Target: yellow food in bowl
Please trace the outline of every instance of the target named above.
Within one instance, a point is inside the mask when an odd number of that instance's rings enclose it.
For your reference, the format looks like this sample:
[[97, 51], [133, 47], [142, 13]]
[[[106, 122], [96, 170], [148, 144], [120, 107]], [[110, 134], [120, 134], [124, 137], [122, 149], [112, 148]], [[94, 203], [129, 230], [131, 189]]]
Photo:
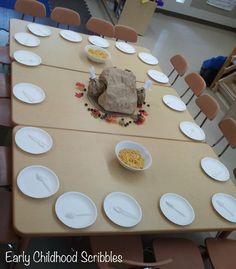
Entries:
[[108, 55], [105, 51], [97, 49], [89, 48], [88, 50], [88, 54], [94, 57], [99, 59], [106, 60], [108, 57]]
[[145, 168], [144, 167], [144, 159], [141, 154], [139, 150], [129, 149], [125, 149], [127, 148], [120, 150], [118, 156], [123, 163], [132, 168], [141, 169]]

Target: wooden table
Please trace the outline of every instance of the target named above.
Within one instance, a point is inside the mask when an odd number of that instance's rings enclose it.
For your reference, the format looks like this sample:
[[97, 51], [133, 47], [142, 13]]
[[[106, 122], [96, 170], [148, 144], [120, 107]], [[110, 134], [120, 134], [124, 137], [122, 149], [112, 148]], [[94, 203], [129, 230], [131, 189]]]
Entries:
[[[167, 94], [177, 95], [175, 89], [168, 87], [164, 87], [153, 85], [152, 90], [147, 92], [147, 102], [151, 107], [143, 107], [148, 111], [149, 115], [143, 125], [132, 124], [127, 127], [123, 127], [118, 124], [113, 124], [97, 119], [93, 118], [85, 105], [87, 98], [79, 98], [75, 97], [75, 83], [78, 81], [88, 84], [88, 74], [69, 70], [61, 69], [45, 66], [41, 66], [34, 68], [25, 67], [17, 63], [12, 63], [12, 85], [22, 82], [27, 82], [36, 84], [44, 90], [46, 94], [46, 98], [43, 103], [35, 105], [26, 104], [12, 97], [12, 119], [15, 124], [39, 126], [57, 128], [97, 132], [157, 138], [175, 139], [180, 140], [189, 141], [191, 140], [180, 132], [179, 127], [179, 123], [184, 120], [193, 121], [191, 116], [188, 111], [182, 112], [176, 112], [164, 105], [162, 97]], [[141, 87], [142, 83], [137, 83], [137, 87]]]
[[136, 48], [137, 53], [130, 55], [119, 51], [115, 46], [115, 40], [109, 40], [110, 46], [108, 49], [113, 57], [105, 64], [97, 64], [88, 60], [84, 50], [85, 46], [89, 44], [88, 35], [82, 34], [83, 40], [79, 43], [70, 42], [64, 39], [59, 35], [60, 29], [47, 26], [51, 29], [52, 33], [49, 37], [39, 37], [41, 42], [39, 46], [34, 48], [26, 47], [15, 41], [14, 34], [20, 32], [30, 32], [27, 28], [29, 22], [15, 19], [10, 19], [10, 57], [13, 58], [13, 55], [16, 50], [26, 50], [34, 52], [42, 58], [42, 64], [45, 65], [74, 70], [84, 72], [88, 72], [90, 66], [92, 65], [95, 67], [97, 74], [100, 74], [105, 67], [111, 66], [115, 66], [122, 69], [128, 69], [132, 71], [138, 79], [136, 80], [142, 82], [148, 79], [150, 79], [146, 73], [150, 69], [161, 70], [160, 65], [153, 66], [146, 64], [139, 59], [137, 55], [140, 52], [151, 52], [147, 49], [136, 45], [132, 45]]
[[[152, 167], [144, 172], [136, 173], [129, 172], [120, 165], [115, 156], [114, 149], [117, 142], [128, 138], [127, 136], [93, 133], [45, 128], [45, 130], [52, 136], [54, 144], [51, 150], [47, 153], [36, 156], [23, 152], [13, 143], [13, 181], [14, 207], [13, 212], [15, 229], [20, 233], [29, 236], [58, 235], [81, 235], [125, 233], [161, 233], [207, 231], [220, 230], [235, 230], [235, 225], [225, 220], [215, 212], [211, 204], [211, 196], [219, 191], [236, 196], [236, 190], [231, 181], [222, 183], [211, 179], [200, 169], [200, 159], [206, 156], [216, 157], [213, 151], [207, 144], [188, 143], [179, 141], [156, 139], [151, 139], [136, 137], [131, 139], [144, 145], [151, 153], [153, 160]], [[84, 229], [71, 229], [62, 224], [55, 215], [54, 206], [57, 198], [66, 191], [77, 191], [87, 194], [95, 203], [98, 210], [98, 218], [92, 226]], [[58, 175], [60, 182], [60, 187], [58, 192], [50, 198], [42, 199], [36, 199], [30, 198], [21, 193], [16, 184], [17, 174], [25, 167], [34, 164], [43, 165], [49, 167]], [[103, 209], [103, 201], [106, 195], [114, 191], [121, 191], [132, 195], [141, 205], [143, 217], [140, 223], [132, 228], [122, 228], [112, 223], [105, 215]], [[192, 224], [184, 227], [173, 224], [164, 217], [159, 208], [159, 199], [165, 192], [174, 192], [186, 198], [194, 208], [196, 217]], [[16, 127], [13, 134], [21, 127]]]

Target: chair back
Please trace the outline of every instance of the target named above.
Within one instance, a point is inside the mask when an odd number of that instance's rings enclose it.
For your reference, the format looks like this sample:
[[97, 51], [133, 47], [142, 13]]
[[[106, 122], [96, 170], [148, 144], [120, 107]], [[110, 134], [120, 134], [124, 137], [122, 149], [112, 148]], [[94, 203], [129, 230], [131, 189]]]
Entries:
[[137, 32], [132, 28], [128, 26], [122, 25], [116, 25], [115, 28], [115, 38], [118, 40], [123, 40], [123, 41], [136, 43], [138, 38]]
[[196, 101], [195, 101], [197, 105], [200, 109], [205, 115], [209, 120], [213, 120], [216, 116], [220, 108], [218, 103], [215, 99], [215, 98], [207, 94], [200, 95], [202, 96], [197, 97]]
[[203, 78], [197, 73], [193, 72], [185, 76], [185, 81], [187, 84], [189, 86], [196, 96], [199, 96], [206, 87], [206, 84]]
[[35, 17], [45, 17], [46, 15], [46, 9], [43, 3], [33, 0], [17, 0], [15, 4], [14, 9], [15, 11], [23, 13], [23, 14]]
[[182, 56], [182, 55], [178, 54], [171, 57], [170, 61], [172, 65], [176, 71], [180, 76], [182, 76], [186, 73], [188, 66], [187, 60]]
[[223, 134], [226, 139], [232, 148], [235, 148], [236, 146], [236, 121], [232, 118], [226, 118], [222, 120], [221, 120], [219, 124], [219, 127]]
[[64, 24], [72, 26], [79, 26], [80, 24], [80, 17], [79, 13], [71, 9], [66, 8], [62, 7], [55, 7], [52, 11], [50, 17], [52, 20], [58, 23]]
[[99, 35], [108, 37], [113, 38], [114, 36], [114, 26], [109, 22], [105, 20], [96, 17], [92, 17], [87, 21], [86, 25], [86, 29], [87, 29], [90, 31]]

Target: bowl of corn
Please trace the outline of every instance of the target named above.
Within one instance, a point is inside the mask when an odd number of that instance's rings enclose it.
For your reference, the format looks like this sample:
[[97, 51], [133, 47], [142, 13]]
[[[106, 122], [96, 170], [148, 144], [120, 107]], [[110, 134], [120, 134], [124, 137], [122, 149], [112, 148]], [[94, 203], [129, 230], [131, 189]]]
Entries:
[[88, 45], [85, 47], [85, 51], [86, 53], [88, 58], [92, 61], [98, 63], [104, 63], [108, 60], [111, 59], [111, 55], [109, 51], [100, 47], [93, 45]]

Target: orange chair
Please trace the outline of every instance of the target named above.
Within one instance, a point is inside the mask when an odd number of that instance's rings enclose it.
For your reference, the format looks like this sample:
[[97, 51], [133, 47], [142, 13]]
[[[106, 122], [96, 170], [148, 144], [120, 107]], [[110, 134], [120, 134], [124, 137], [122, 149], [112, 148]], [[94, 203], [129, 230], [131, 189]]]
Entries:
[[206, 238], [205, 243], [208, 255], [212, 265], [214, 269], [235, 269], [236, 267], [236, 254], [235, 256], [236, 250], [236, 241], [234, 240], [227, 239], [213, 238]]
[[187, 60], [181, 55], [179, 54], [177, 55], [173, 55], [175, 56], [171, 57], [170, 61], [173, 67], [173, 68], [168, 77], [170, 77], [173, 73], [175, 70], [177, 73], [177, 75], [176, 76], [171, 84], [171, 87], [174, 84], [179, 77], [180, 76], [184, 76], [187, 70], [188, 66]]
[[187, 83], [188, 87], [186, 91], [180, 96], [181, 98], [191, 89], [193, 92], [192, 96], [190, 98], [187, 102], [186, 105], [188, 105], [194, 96], [194, 95], [199, 96], [206, 87], [206, 85], [204, 80], [198, 73], [194, 73], [194, 72], [185, 76], [185, 82]]
[[86, 29], [90, 31], [103, 37], [108, 37], [113, 38], [114, 36], [114, 29], [113, 25], [109, 22], [105, 20], [99, 18], [93, 17], [92, 17], [87, 21], [86, 25]]
[[221, 120], [219, 124], [219, 127], [221, 131], [223, 134], [212, 146], [213, 147], [215, 146], [225, 137], [228, 143], [223, 150], [218, 156], [219, 157], [221, 157], [223, 154], [228, 148], [230, 145], [233, 149], [234, 148], [236, 147], [236, 121], [232, 118], [226, 118], [222, 120]]
[[114, 29], [115, 29], [115, 36], [116, 40], [122, 40], [126, 42], [131, 42], [136, 43], [138, 38], [137, 32], [132, 28], [128, 26], [122, 25], [116, 25]]
[[167, 238], [163, 239], [158, 239], [153, 242], [153, 246], [154, 254], [156, 259], [164, 260], [168, 257], [172, 258], [173, 262], [168, 264], [163, 268], [168, 269], [204, 269], [204, 265], [200, 252], [198, 248], [192, 241], [184, 239], [172, 239]]
[[0, 98], [10, 98], [11, 94], [10, 89], [10, 76], [2, 73], [0, 73]]
[[[143, 253], [143, 249], [142, 244], [141, 237], [136, 235], [119, 235], [117, 236], [94, 236], [89, 238], [91, 247], [92, 253], [97, 254], [100, 252], [105, 253], [105, 251], [109, 254], [111, 250], [113, 255], [122, 255], [122, 264], [131, 267], [141, 267], [158, 268], [162, 266], [165, 268], [165, 266], [172, 262], [172, 259], [168, 258], [159, 262], [148, 263], [144, 262]], [[111, 263], [101, 262], [97, 264], [100, 269], [107, 269], [111, 268]]]
[[12, 185], [11, 184], [11, 149], [8, 147], [0, 146], [0, 187], [4, 187]]
[[71, 9], [66, 8], [62, 7], [55, 7], [52, 11], [50, 17], [53, 21], [57, 22], [57, 27], [59, 27], [59, 24], [63, 24], [67, 25], [68, 30], [69, 28], [69, 26], [79, 26], [80, 24], [80, 17], [79, 13]]
[[205, 94], [198, 97], [197, 97], [196, 101], [195, 101], [200, 110], [198, 114], [194, 117], [194, 120], [196, 120], [198, 116], [202, 113], [206, 116], [205, 118], [200, 125], [200, 127], [202, 127], [206, 121], [207, 119], [212, 120], [215, 118], [220, 108], [218, 102], [211, 96], [207, 94]]
[[33, 17], [33, 21], [35, 22], [35, 18], [38, 17], [46, 17], [46, 9], [44, 5], [40, 2], [33, 0], [17, 0], [14, 7], [15, 11], [22, 13], [22, 15], [21, 19], [23, 20], [25, 15], [28, 15]]
[[11, 103], [10, 99], [6, 98], [0, 98], [0, 126], [11, 127], [9, 128], [13, 127], [13, 124], [11, 120]]

